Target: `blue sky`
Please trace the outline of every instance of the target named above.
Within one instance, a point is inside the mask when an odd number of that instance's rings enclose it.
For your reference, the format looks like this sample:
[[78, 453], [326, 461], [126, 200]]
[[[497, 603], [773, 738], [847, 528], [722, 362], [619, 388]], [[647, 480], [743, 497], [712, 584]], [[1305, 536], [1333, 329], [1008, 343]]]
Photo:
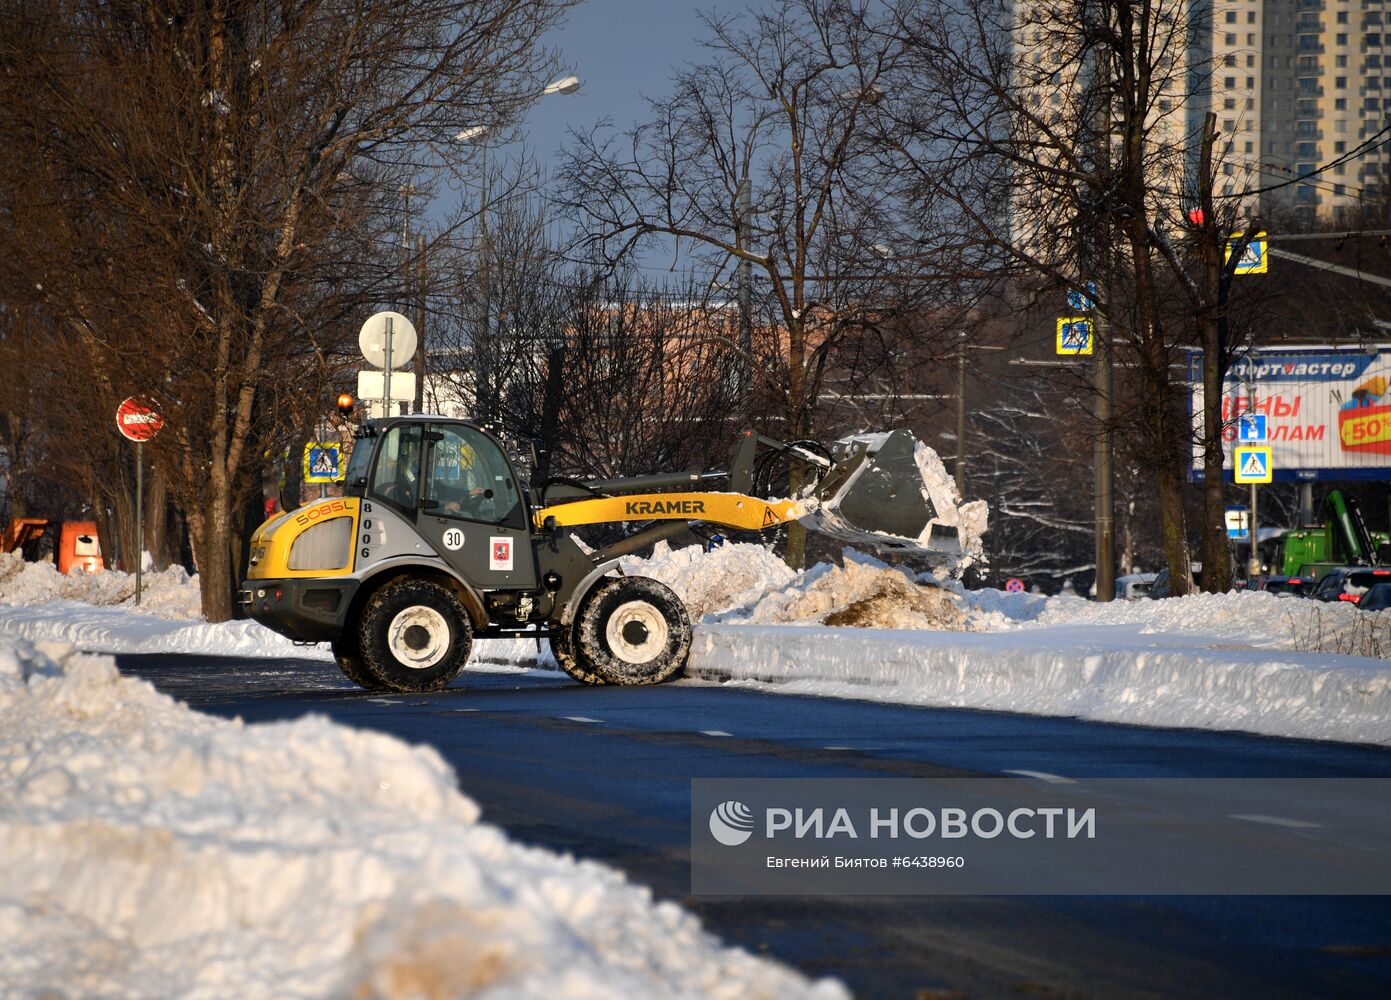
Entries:
[[646, 115], [645, 97], [660, 97], [668, 91], [675, 67], [704, 60], [706, 52], [697, 39], [705, 33], [699, 14], [710, 10], [741, 11], [747, 4], [674, 0], [588, 0], [572, 10], [565, 27], [547, 36], [546, 43], [558, 50], [582, 80], [582, 89], [574, 95], [545, 97], [533, 108], [524, 127], [530, 147], [542, 164], [558, 162], [557, 151], [566, 143], [567, 127], [586, 131], [605, 116], [623, 130]]

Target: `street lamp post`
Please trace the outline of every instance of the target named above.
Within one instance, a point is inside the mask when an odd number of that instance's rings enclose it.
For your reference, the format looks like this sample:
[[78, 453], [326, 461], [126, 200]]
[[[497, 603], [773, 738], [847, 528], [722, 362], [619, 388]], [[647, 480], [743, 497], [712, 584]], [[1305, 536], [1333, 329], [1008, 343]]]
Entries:
[[[480, 335], [475, 345], [475, 408], [491, 417], [496, 409], [491, 398], [492, 391], [491, 350], [491, 253], [488, 220], [491, 181], [488, 170], [488, 126], [480, 124], [464, 128], [455, 135], [455, 141], [469, 143], [481, 140], [481, 167], [483, 180], [480, 195], [479, 232], [479, 269], [482, 280], [482, 313], [479, 327]], [[541, 89], [540, 97], [554, 94], [571, 95], [579, 90], [582, 81], [576, 76], [570, 75], [551, 82]], [[483, 405], [485, 386], [487, 386], [487, 406]]]

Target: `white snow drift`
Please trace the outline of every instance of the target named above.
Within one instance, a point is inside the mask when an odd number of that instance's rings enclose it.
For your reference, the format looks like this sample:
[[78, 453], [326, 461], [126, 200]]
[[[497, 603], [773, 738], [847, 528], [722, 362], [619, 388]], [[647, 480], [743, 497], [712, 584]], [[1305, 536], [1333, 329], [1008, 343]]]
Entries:
[[139, 997], [534, 997], [539, 998], [844, 996], [835, 983], [812, 984], [781, 966], [720, 945], [689, 914], [629, 883], [615, 870], [511, 843], [499, 830], [478, 823], [479, 808], [456, 790], [455, 776], [435, 751], [312, 717], [289, 723], [246, 726], [197, 714], [137, 680], [121, 677], [108, 657], [77, 653], [67, 646], [0, 639], [0, 977], [7, 995]]
[[[697, 622], [690, 672], [697, 679], [769, 685], [772, 690], [1069, 716], [1135, 724], [1243, 730], [1281, 736], [1391, 744], [1391, 614], [1369, 615], [1350, 605], [1241, 593], [1099, 604], [1080, 599], [924, 586], [912, 574], [849, 550], [842, 566], [820, 565], [798, 574], [757, 544], [726, 545], [706, 554], [693, 547], [672, 551], [663, 542], [649, 559], [624, 559], [625, 571], [656, 577], [683, 597]], [[26, 576], [24, 590], [10, 590], [0, 571], [0, 631], [33, 639], [57, 638], [99, 651], [181, 651], [266, 656], [328, 656], [326, 648], [298, 647], [253, 623], [209, 624], [133, 614], [128, 606], [98, 607], [68, 601], [34, 605], [62, 594], [62, 578], [50, 571]], [[480, 641], [472, 669], [525, 669], [539, 664], [534, 640]], [[97, 587], [96, 594], [122, 593], [118, 579]], [[169, 586], [194, 591], [187, 578]], [[25, 606], [3, 606], [17, 597]]]

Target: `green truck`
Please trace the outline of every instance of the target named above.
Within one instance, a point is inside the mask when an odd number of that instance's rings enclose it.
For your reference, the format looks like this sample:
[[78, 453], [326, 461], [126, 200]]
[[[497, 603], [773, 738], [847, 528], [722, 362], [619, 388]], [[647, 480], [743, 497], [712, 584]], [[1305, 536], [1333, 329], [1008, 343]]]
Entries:
[[1331, 568], [1348, 565], [1371, 565], [1383, 563], [1390, 552], [1391, 536], [1384, 532], [1372, 532], [1368, 530], [1356, 501], [1334, 489], [1324, 500], [1324, 520], [1321, 526], [1293, 529], [1260, 543], [1261, 560], [1269, 575], [1318, 577]]

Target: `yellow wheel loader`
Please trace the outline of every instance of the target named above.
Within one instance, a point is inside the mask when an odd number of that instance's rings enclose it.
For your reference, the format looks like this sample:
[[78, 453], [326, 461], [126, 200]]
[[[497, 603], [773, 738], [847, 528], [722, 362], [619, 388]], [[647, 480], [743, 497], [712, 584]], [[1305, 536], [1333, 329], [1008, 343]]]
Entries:
[[[240, 601], [251, 617], [298, 642], [330, 642], [343, 673], [366, 689], [420, 692], [445, 688], [462, 670], [475, 637], [547, 637], [563, 670], [582, 683], [643, 684], [666, 681], [683, 670], [692, 628], [682, 601], [656, 580], [621, 573], [618, 559], [698, 522], [727, 529], [768, 530], [795, 520], [844, 540], [928, 556], [938, 563], [957, 562], [963, 551], [959, 528], [974, 538], [983, 526], [983, 504], [962, 506], [936, 455], [905, 431], [850, 439], [831, 450], [812, 442], [783, 443], [745, 430], [728, 471], [589, 480], [558, 478], [528, 485], [503, 440], [487, 425], [444, 417], [416, 415], [368, 421], [359, 429], [346, 473], [345, 494], [274, 516], [255, 531]], [[799, 462], [811, 484], [793, 498], [765, 499], [779, 467]], [[622, 524], [632, 532], [593, 552], [575, 540], [576, 528]]]

